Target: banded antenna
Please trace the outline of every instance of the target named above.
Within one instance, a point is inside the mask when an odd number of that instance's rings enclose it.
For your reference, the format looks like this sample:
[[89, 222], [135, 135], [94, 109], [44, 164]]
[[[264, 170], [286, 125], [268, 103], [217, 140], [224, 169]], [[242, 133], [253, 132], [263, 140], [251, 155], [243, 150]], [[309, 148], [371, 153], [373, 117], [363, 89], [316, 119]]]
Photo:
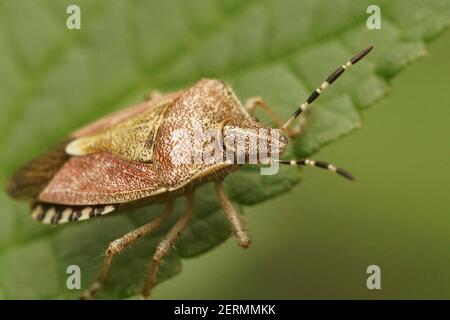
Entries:
[[319, 88], [315, 89], [304, 103], [300, 105], [300, 106], [285, 123], [281, 126], [280, 130], [285, 131], [292, 121], [299, 116], [302, 112], [306, 110], [311, 103], [318, 98], [321, 93], [337, 79], [350, 67], [355, 64], [367, 55], [375, 46], [371, 45], [357, 54], [348, 61], [343, 65], [337, 69], [321, 84]]

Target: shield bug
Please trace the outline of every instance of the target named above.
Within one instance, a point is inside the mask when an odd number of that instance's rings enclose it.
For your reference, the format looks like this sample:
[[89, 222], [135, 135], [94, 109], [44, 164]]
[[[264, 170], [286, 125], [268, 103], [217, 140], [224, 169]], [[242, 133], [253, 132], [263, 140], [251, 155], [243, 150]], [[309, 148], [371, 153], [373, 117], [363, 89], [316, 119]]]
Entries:
[[[195, 187], [207, 182], [214, 182], [218, 199], [239, 245], [246, 248], [250, 245], [250, 238], [244, 227], [242, 218], [235, 209], [222, 188], [222, 180], [230, 173], [251, 160], [258, 164], [280, 164], [312, 166], [329, 170], [349, 179], [354, 179], [349, 173], [329, 163], [307, 159], [295, 160], [279, 160], [290, 138], [299, 138], [303, 131], [308, 107], [319, 95], [351, 66], [356, 63], [372, 50], [372, 45], [360, 52], [332, 73], [298, 108], [286, 122], [282, 123], [261, 98], [253, 98], [242, 104], [227, 84], [222, 81], [203, 79], [189, 89], [163, 94], [154, 92], [142, 103], [105, 117], [73, 132], [67, 140], [24, 166], [10, 180], [7, 190], [11, 196], [29, 201], [31, 205], [33, 218], [45, 224], [63, 224], [75, 221], [80, 221], [158, 202], [166, 204], [164, 212], [157, 218], [111, 242], [105, 251], [104, 263], [96, 282], [81, 296], [90, 299], [105, 283], [113, 257], [119, 254], [128, 246], [159, 227], [171, 213], [175, 197], [187, 196], [187, 208], [179, 220], [175, 223], [156, 248], [141, 294], [145, 299], [150, 295], [160, 263], [188, 224], [193, 212]], [[281, 134], [260, 136], [254, 133], [269, 132], [271, 128], [257, 121], [253, 115], [256, 108], [262, 108], [278, 127]], [[209, 130], [214, 132], [206, 138], [194, 139], [185, 131], [204, 133]], [[216, 154], [205, 161], [204, 155]], [[194, 151], [193, 157], [185, 156]], [[244, 160], [235, 162], [238, 157]]]

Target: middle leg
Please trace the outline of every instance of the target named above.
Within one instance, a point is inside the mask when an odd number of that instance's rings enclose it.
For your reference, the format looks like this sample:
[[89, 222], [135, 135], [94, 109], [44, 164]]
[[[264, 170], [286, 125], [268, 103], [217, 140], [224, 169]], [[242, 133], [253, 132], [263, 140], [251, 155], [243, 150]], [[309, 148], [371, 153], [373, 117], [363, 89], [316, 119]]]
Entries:
[[142, 298], [145, 299], [149, 298], [151, 291], [154, 286], [156, 282], [156, 278], [159, 266], [162, 260], [167, 254], [171, 248], [176, 242], [192, 217], [194, 197], [193, 193], [189, 193], [187, 196], [188, 201], [188, 205], [186, 210], [184, 214], [169, 231], [165, 237], [160, 242], [157, 247], [153, 257], [151, 265], [144, 285], [142, 291]]
[[107, 278], [113, 257], [119, 254], [127, 247], [135, 242], [140, 238], [149, 234], [164, 222], [173, 210], [173, 201], [169, 201], [166, 205], [164, 213], [154, 220], [138, 228], [111, 242], [105, 252], [105, 256], [102, 268], [100, 273], [93, 285], [81, 295], [80, 299], [91, 299], [101, 288], [104, 284]]

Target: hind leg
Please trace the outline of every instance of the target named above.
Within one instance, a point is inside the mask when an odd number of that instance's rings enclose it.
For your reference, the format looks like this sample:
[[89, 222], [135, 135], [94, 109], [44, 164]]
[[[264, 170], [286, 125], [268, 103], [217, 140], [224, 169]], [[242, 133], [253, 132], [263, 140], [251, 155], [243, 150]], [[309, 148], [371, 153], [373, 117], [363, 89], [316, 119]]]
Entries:
[[102, 287], [106, 281], [113, 257], [119, 254], [127, 247], [138, 240], [140, 238], [147, 235], [160, 226], [166, 219], [172, 211], [173, 207], [173, 202], [169, 202], [166, 206], [164, 213], [160, 216], [154, 220], [138, 228], [111, 242], [108, 247], [105, 251], [105, 256], [102, 268], [100, 273], [97, 279], [91, 287], [81, 295], [80, 299], [91, 299]]
[[164, 238], [158, 245], [152, 259], [151, 265], [149, 270], [141, 293], [143, 299], [148, 299], [154, 286], [156, 282], [156, 278], [159, 266], [162, 260], [168, 253], [172, 247], [176, 242], [179, 238], [181, 234], [186, 227], [191, 218], [193, 211], [193, 203], [194, 197], [192, 193], [187, 195], [188, 205], [184, 214], [169, 231]]

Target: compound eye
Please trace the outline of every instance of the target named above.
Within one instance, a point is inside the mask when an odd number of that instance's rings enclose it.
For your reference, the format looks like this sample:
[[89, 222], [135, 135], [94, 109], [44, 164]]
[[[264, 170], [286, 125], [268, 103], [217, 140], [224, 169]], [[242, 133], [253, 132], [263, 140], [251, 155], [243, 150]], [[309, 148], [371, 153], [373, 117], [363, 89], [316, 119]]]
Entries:
[[218, 142], [222, 144], [222, 147], [225, 152], [227, 149], [227, 147], [225, 139], [225, 129], [226, 125], [232, 121], [231, 117], [226, 119], [221, 122], [223, 123], [221, 123], [218, 131], [220, 132], [219, 136], [220, 142]]

